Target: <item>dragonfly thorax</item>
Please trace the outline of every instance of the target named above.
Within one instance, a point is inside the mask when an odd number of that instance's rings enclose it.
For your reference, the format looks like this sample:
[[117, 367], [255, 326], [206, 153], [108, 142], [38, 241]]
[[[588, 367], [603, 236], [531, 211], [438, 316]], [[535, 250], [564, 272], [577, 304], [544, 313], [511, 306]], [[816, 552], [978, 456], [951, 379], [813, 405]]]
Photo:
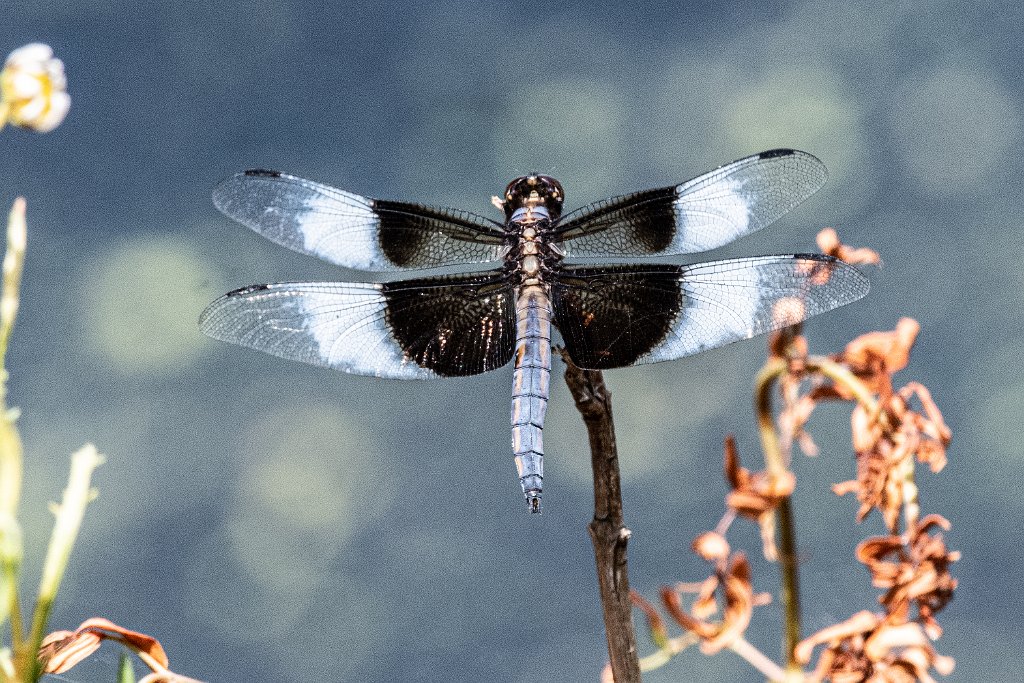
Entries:
[[519, 208], [511, 215], [506, 229], [513, 240], [513, 245], [506, 257], [507, 266], [518, 271], [521, 285], [541, 284], [544, 272], [556, 264], [563, 258], [557, 246], [549, 239], [552, 222], [546, 206], [529, 204]]

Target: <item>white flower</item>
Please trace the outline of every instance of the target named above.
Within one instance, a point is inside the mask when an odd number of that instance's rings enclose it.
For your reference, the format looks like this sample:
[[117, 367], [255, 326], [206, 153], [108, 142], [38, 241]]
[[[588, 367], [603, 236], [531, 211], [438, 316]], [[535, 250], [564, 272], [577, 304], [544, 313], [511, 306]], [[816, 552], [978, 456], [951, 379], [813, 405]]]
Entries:
[[53, 51], [49, 46], [41, 43], [31, 43], [15, 50], [9, 55], [0, 74], [0, 126], [6, 120], [14, 125], [29, 128], [39, 132], [49, 132], [58, 126], [64, 119], [70, 107], [70, 98], [66, 91], [66, 78], [62, 61], [53, 57]]

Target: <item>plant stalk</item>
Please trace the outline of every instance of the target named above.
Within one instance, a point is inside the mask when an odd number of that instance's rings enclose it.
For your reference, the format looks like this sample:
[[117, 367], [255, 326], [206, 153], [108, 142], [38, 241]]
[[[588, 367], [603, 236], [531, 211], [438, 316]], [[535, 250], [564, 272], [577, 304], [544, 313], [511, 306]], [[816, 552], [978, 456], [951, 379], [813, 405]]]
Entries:
[[[799, 681], [803, 671], [795, 658], [795, 649], [801, 638], [800, 598], [795, 523], [790, 497], [784, 497], [776, 507], [781, 581], [781, 600], [785, 614], [784, 647], [787, 675]], [[775, 424], [771, 393], [776, 381], [789, 370], [787, 360], [780, 358], [771, 358], [758, 374], [755, 384], [755, 401], [766, 469], [771, 477], [785, 474], [789, 466], [782, 451]], [[885, 418], [879, 414], [880, 408], [870, 389], [846, 367], [826, 357], [810, 356], [804, 360], [806, 371], [819, 373], [847, 389], [869, 414]]]
[[628, 580], [627, 549], [630, 532], [624, 525], [620, 478], [610, 395], [600, 371], [581, 370], [563, 353], [566, 364], [565, 379], [588, 431], [594, 480], [594, 517], [588, 527], [593, 544], [611, 668], [616, 683], [637, 683], [641, 680], [636, 640], [632, 620], [632, 604]]
[[[781, 601], [784, 613], [784, 630], [783, 653], [785, 657], [787, 675], [795, 678], [798, 672], [802, 677], [802, 668], [795, 656], [796, 645], [801, 641], [801, 624], [799, 578], [797, 555], [795, 523], [790, 497], [781, 498], [776, 508], [781, 584]], [[788, 469], [775, 427], [771, 393], [777, 379], [786, 372], [788, 366], [785, 360], [774, 358], [769, 360], [758, 374], [755, 384], [755, 403], [766, 469], [770, 477], [784, 476]]]

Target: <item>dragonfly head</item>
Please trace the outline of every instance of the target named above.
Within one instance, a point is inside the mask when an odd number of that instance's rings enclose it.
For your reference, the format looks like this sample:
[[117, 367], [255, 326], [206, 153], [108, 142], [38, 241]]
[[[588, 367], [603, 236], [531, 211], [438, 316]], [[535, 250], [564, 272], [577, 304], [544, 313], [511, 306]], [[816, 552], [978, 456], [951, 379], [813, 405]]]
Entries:
[[555, 179], [549, 176], [540, 174], [532, 174], [515, 179], [509, 183], [504, 194], [503, 208], [508, 219], [519, 209], [524, 208], [531, 209], [537, 207], [546, 208], [551, 220], [555, 220], [560, 217], [565, 196], [561, 184]]

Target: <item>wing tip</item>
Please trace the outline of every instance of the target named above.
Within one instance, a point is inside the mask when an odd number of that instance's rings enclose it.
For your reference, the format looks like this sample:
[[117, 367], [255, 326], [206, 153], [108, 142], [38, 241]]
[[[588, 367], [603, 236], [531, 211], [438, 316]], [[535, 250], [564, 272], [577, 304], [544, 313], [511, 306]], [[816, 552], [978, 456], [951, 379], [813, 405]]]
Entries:
[[252, 293], [270, 290], [272, 286], [268, 284], [257, 284], [243, 287], [230, 291], [211, 302], [201, 313], [198, 320], [198, 326], [201, 332], [216, 339], [222, 339], [216, 332], [216, 322], [218, 315], [232, 301]]
[[848, 291], [849, 297], [843, 299], [843, 302], [836, 307], [855, 302], [865, 297], [870, 292], [871, 281], [861, 270], [854, 265], [830, 255], [818, 253], [802, 253], [793, 255], [794, 260], [813, 261], [818, 263], [829, 264], [826, 282], [833, 277], [836, 271], [840, 271], [851, 286]]
[[816, 156], [808, 152], [790, 148], [774, 148], [755, 155], [758, 160], [770, 160], [791, 157], [799, 160], [813, 167], [817, 170], [820, 177], [817, 182], [817, 188], [821, 187], [827, 178], [828, 173], [827, 168], [824, 163]]
[[255, 168], [251, 169], [248, 169], [236, 175], [236, 176], [255, 177], [264, 177], [279, 178], [284, 175], [282, 172], [260, 168]]
[[761, 159], [769, 159], [800, 154], [798, 150], [787, 148], [777, 148], [765, 151], [758, 154], [757, 157]]
[[808, 152], [792, 148], [773, 148], [754, 155], [759, 159], [769, 160], [770, 159], [788, 157], [796, 157], [815, 162], [824, 166], [823, 162], [816, 156]]
[[245, 178], [256, 178], [279, 179], [287, 177], [284, 173], [267, 169], [255, 168], [232, 174], [224, 179], [215, 186], [212, 192], [213, 203], [218, 209], [230, 217], [235, 218], [229, 211], [231, 203], [234, 197], [234, 185]]
[[225, 296], [216, 299], [207, 306], [201, 313], [197, 321], [199, 330], [204, 334], [212, 338], [220, 340], [216, 332], [216, 327], [214, 323], [217, 315], [222, 308]]
[[255, 284], [231, 290], [220, 298], [235, 298], [249, 294], [254, 292], [265, 291], [273, 287], [269, 284]]

